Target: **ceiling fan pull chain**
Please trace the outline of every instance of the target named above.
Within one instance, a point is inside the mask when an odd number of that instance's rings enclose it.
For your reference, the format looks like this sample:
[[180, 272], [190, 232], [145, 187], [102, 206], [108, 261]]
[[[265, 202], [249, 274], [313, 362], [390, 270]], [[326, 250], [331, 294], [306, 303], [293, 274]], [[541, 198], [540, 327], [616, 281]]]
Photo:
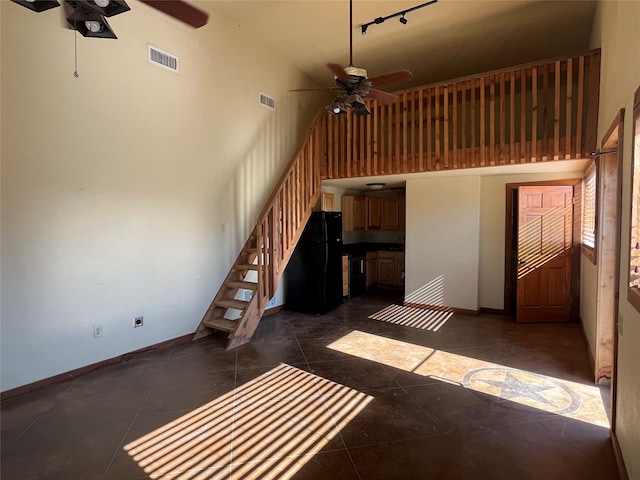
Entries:
[[77, 66], [78, 62], [77, 47], [77, 39], [78, 31], [76, 27], [77, 19], [78, 18], [74, 18], [74, 55], [75, 69], [73, 73], [74, 78], [79, 78], [78, 68]]

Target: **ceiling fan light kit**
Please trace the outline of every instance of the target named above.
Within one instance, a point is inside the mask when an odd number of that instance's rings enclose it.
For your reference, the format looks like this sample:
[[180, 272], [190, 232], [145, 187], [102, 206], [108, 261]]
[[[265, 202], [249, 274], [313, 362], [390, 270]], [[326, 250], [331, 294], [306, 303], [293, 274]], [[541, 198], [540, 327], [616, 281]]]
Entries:
[[[365, 98], [371, 98], [382, 104], [395, 103], [399, 97], [395, 94], [386, 92], [374, 88], [380, 85], [411, 79], [412, 74], [407, 70], [401, 70], [372, 78], [368, 78], [367, 70], [353, 65], [353, 0], [350, 0], [349, 32], [350, 36], [349, 51], [349, 65], [345, 67], [335, 63], [330, 63], [326, 66], [333, 72], [336, 85], [342, 92], [326, 109], [331, 115], [340, 115], [346, 113], [346, 107], [350, 108], [355, 115], [368, 115], [372, 113], [365, 102]], [[384, 19], [379, 18], [373, 22], [383, 23]], [[334, 86], [328, 90], [337, 90]], [[433, 3], [438, 0], [433, 0], [429, 3]], [[365, 25], [362, 33], [366, 31]]]
[[73, 11], [67, 19], [68, 24], [75, 29], [79, 33], [85, 37], [92, 38], [106, 38], [117, 39], [117, 37], [105, 18], [95, 10], [81, 6]]
[[35, 12], [39, 13], [60, 6], [59, 2], [55, 0], [12, 0], [13, 2], [25, 7]]

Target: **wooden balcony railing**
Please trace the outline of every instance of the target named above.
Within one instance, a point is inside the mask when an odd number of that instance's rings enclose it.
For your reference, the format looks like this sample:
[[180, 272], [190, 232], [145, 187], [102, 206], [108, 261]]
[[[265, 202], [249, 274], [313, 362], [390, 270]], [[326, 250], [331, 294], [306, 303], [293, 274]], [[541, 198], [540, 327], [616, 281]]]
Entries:
[[372, 100], [368, 105], [373, 115], [357, 116], [350, 111], [340, 116], [325, 115], [327, 138], [327, 155], [321, 166], [322, 178], [328, 179], [422, 172], [581, 158], [587, 157], [596, 147], [600, 68], [600, 50], [594, 50], [581, 55], [513, 67], [401, 92], [396, 104], [382, 105]]

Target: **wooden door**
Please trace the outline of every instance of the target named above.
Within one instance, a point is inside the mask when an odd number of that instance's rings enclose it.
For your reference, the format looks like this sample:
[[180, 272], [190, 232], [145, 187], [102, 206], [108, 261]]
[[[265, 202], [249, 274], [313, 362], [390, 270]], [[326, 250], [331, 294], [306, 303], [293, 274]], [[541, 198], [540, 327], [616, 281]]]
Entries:
[[521, 186], [519, 189], [517, 293], [517, 302], [516, 321], [521, 322], [550, 322], [569, 321], [571, 317], [571, 290], [573, 211], [573, 186]]

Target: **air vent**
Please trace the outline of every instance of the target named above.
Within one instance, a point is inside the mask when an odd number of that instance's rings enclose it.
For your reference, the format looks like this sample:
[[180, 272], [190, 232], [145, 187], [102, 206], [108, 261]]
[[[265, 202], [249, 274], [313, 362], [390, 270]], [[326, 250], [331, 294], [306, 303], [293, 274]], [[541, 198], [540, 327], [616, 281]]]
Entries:
[[149, 57], [149, 62], [167, 69], [177, 73], [178, 71], [178, 58], [175, 56], [149, 45], [148, 47]]
[[273, 110], [275, 110], [275, 99], [266, 95], [262, 93], [259, 93], [259, 103], [264, 106]]

